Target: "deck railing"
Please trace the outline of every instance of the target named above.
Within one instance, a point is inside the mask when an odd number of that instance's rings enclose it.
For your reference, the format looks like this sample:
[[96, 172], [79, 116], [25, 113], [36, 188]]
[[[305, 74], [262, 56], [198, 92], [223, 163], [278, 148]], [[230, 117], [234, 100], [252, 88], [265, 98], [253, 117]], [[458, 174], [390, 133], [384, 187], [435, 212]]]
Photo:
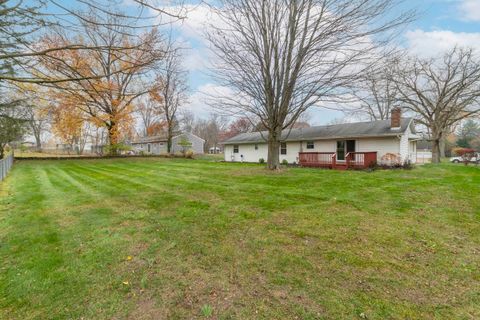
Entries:
[[6, 177], [11, 168], [12, 168], [14, 157], [13, 153], [11, 153], [8, 155], [0, 160], [0, 181], [3, 181]]
[[347, 153], [344, 161], [336, 161], [337, 155], [338, 154], [330, 152], [299, 152], [299, 165], [307, 167], [316, 167], [344, 169], [364, 169], [374, 165], [377, 160], [377, 152], [351, 152]]
[[334, 168], [336, 165], [336, 153], [326, 152], [299, 152], [299, 165], [307, 167], [317, 167]]
[[377, 152], [350, 152], [345, 156], [347, 168], [360, 169], [368, 168], [368, 167], [372, 166], [376, 163], [377, 159]]

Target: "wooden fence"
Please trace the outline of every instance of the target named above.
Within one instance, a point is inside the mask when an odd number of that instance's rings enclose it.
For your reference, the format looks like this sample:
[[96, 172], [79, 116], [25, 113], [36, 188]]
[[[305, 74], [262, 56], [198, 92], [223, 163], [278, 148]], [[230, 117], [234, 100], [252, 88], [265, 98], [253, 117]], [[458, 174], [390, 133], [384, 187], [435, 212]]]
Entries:
[[3, 181], [6, 177], [8, 173], [11, 169], [13, 165], [14, 160], [14, 156], [13, 153], [10, 153], [4, 158], [0, 160], [0, 181]]

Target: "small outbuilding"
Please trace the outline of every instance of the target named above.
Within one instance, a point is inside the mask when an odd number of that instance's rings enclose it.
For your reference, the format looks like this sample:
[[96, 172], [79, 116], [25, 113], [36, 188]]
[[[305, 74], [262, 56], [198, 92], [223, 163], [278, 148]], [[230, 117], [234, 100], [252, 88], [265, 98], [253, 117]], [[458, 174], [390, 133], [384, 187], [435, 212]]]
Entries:
[[[142, 153], [149, 154], [159, 155], [168, 153], [167, 142], [168, 140], [166, 135], [157, 135], [159, 136], [142, 137], [137, 139], [131, 143], [133, 150], [138, 154]], [[191, 133], [180, 133], [172, 138], [172, 153], [178, 153], [189, 150], [193, 151], [196, 154], [204, 154], [204, 148], [205, 140]]]

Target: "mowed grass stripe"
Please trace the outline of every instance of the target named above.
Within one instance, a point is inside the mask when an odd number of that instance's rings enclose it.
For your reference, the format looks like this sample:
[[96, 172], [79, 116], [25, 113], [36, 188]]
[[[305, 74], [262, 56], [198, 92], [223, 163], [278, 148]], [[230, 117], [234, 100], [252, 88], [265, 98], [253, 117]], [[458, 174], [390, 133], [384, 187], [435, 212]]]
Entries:
[[[216, 163], [201, 161], [153, 159], [124, 160], [19, 162], [12, 171], [9, 196], [1, 202], [0, 230], [0, 255], [10, 257], [0, 265], [0, 318], [5, 315], [12, 319], [65, 318], [106, 319], [186, 319], [203, 318], [200, 309], [205, 304], [211, 305], [217, 319], [277, 318], [324, 319], [357, 318], [362, 312], [372, 319], [462, 319], [478, 316], [479, 255], [475, 254], [479, 243], [477, 203], [471, 200], [479, 186], [473, 186], [480, 176], [478, 170], [456, 166], [423, 167], [412, 171], [345, 172], [293, 168], [279, 173], [268, 173], [257, 165]], [[30, 250], [28, 244], [32, 241], [39, 243]]]
[[[91, 235], [90, 240], [95, 242], [95, 249], [82, 257], [88, 261], [78, 261], [76, 249], [80, 242], [74, 240], [75, 233], [55, 223], [55, 221], [70, 215], [70, 211], [57, 212], [49, 208], [52, 202], [67, 204], [69, 195], [75, 194], [77, 190], [71, 189], [69, 184], [63, 183], [63, 175], [57, 175], [60, 171], [50, 167], [44, 170], [40, 167], [35, 167], [35, 175], [39, 186], [37, 191], [48, 197], [41, 197], [49, 200], [38, 206], [36, 212], [37, 217], [29, 216], [30, 228], [22, 228], [28, 237], [22, 237], [22, 245], [34, 250], [35, 254], [23, 255], [13, 263], [17, 267], [11, 271], [14, 272], [19, 269], [28, 270], [24, 273], [14, 274], [12, 278], [21, 278], [21, 282], [13, 282], [5, 289], [10, 293], [7, 295], [22, 306], [32, 307], [32, 303], [22, 302], [25, 289], [35, 296], [33, 307], [42, 310], [43, 314], [50, 314], [53, 309], [55, 314], [60, 311], [60, 319], [68, 316], [70, 308], [74, 310], [78, 304], [78, 297], [85, 296], [92, 294], [98, 298], [86, 303], [96, 304], [103, 299], [101, 295], [106, 293], [98, 292], [99, 288], [91, 288], [91, 283], [87, 281], [85, 276], [91, 277], [98, 273], [97, 268], [105, 265], [97, 260], [110, 261], [119, 259], [116, 255], [118, 248], [111, 239], [106, 243], [102, 244], [97, 237]], [[121, 280], [115, 272], [100, 274], [96, 281], [110, 283], [121, 284]], [[29, 274], [32, 269], [36, 271], [31, 276], [43, 280], [32, 286], [34, 280], [30, 280]], [[42, 308], [43, 301], [53, 301], [53, 303]], [[97, 230], [94, 226], [90, 224], [90, 228], [81, 230], [88, 234], [88, 229]], [[61, 267], [67, 259], [70, 267], [66, 268]], [[64, 304], [71, 306], [65, 310], [59, 310], [63, 308]], [[68, 256], [63, 255], [65, 251], [70, 252]], [[111, 294], [104, 295], [111, 300]], [[63, 290], [51, 290], [56, 287]], [[84, 274], [90, 269], [92, 273]], [[18, 290], [21, 294], [15, 295]], [[94, 256], [95, 259], [88, 258]], [[112, 289], [107, 289], [108, 293]]]

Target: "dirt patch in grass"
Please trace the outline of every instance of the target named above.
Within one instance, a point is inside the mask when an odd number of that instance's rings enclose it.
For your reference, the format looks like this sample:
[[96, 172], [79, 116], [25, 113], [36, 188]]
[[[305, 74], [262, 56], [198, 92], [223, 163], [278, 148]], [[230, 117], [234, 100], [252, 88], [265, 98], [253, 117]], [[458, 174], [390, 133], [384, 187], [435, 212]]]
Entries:
[[[134, 304], [133, 311], [127, 315], [126, 319], [133, 320], [151, 320], [164, 319], [168, 319], [168, 309], [159, 307], [155, 303], [155, 299], [151, 297], [147, 297], [143, 294], [142, 297], [135, 300]], [[117, 317], [117, 319], [124, 319], [124, 317]]]

